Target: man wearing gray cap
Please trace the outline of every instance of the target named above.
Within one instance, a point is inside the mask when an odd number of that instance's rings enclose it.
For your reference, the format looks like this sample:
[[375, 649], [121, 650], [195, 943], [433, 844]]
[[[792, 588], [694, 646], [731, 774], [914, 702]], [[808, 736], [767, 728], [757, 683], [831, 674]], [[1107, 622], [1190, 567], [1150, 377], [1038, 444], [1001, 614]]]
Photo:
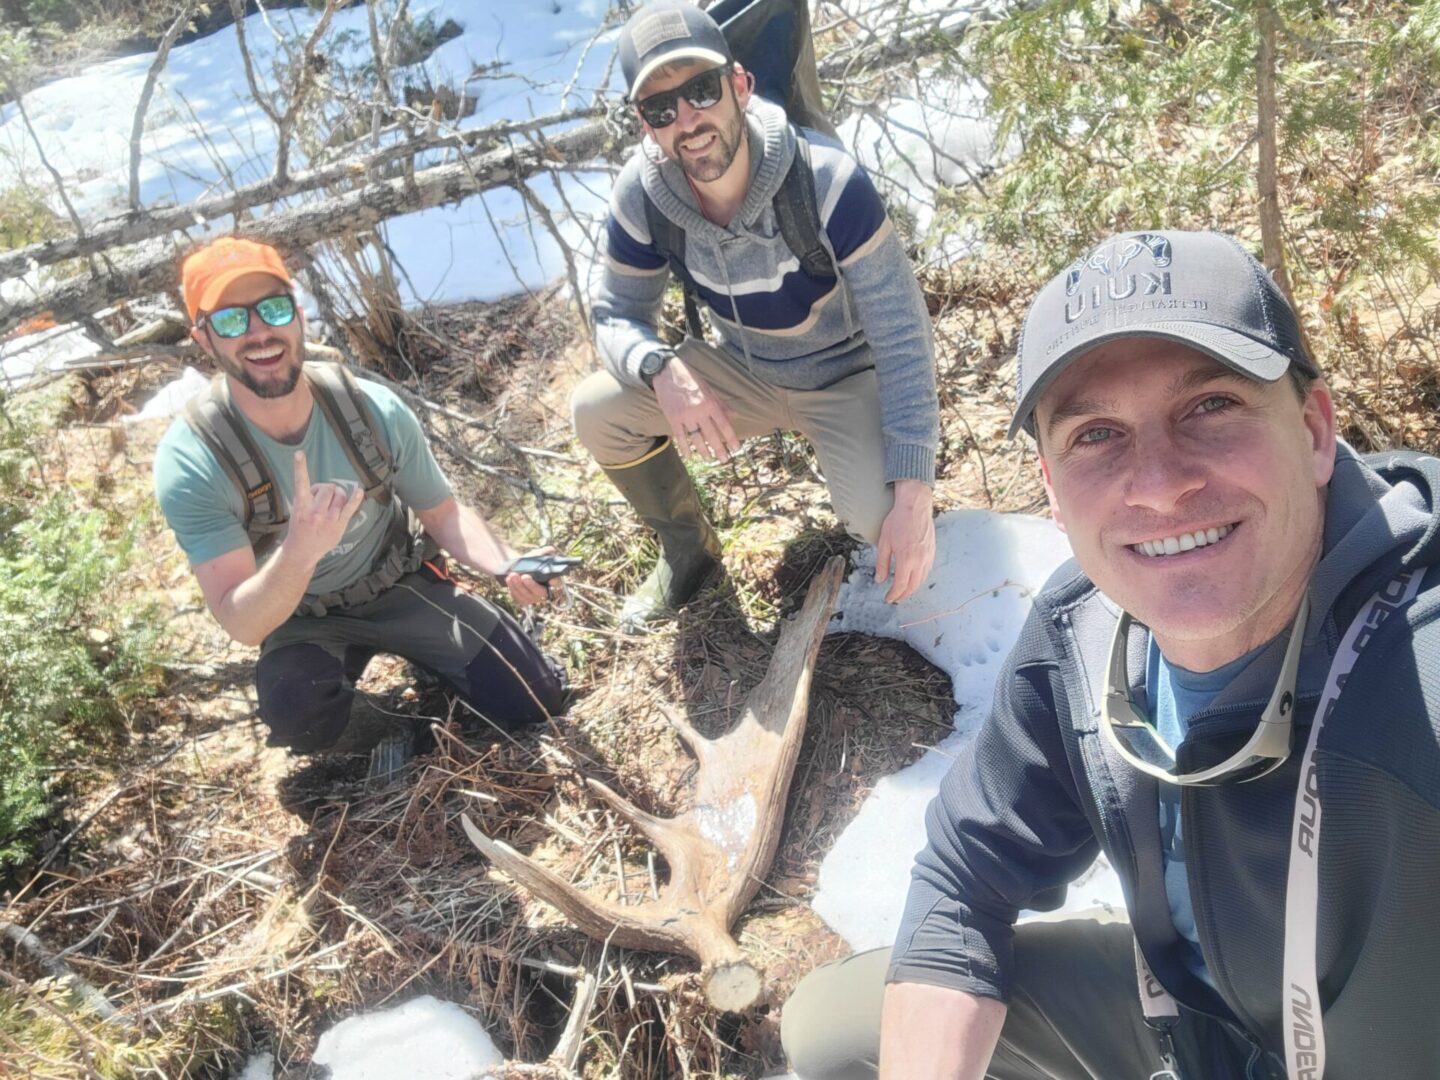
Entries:
[[[931, 497], [939, 429], [932, 335], [927, 309], [905, 252], [868, 176], [832, 137], [791, 124], [784, 109], [753, 92], [753, 82], [712, 17], [683, 0], [657, 0], [638, 9], [622, 31], [618, 58], [646, 137], [615, 182], [593, 313], [603, 369], [580, 384], [571, 401], [577, 435], [644, 521], [657, 532], [661, 551], [656, 569], [623, 606], [621, 625], [634, 631], [688, 601], [719, 562], [719, 546], [680, 455], [722, 460], [739, 450], [742, 439], [779, 430], [797, 430], [813, 444], [837, 516], [851, 534], [877, 547], [877, 580], [893, 579], [886, 599], [899, 602], [923, 584], [935, 555]], [[671, 274], [684, 285], [690, 336], [672, 349], [655, 330]], [[719, 346], [704, 340], [697, 311], [706, 306]]]
[[[1035, 437], [1052, 512], [1075, 552], [1044, 587], [997, 683], [993, 712], [958, 757], [931, 806], [895, 948], [856, 956], [812, 972], [784, 1008], [783, 1036], [798, 1074], [807, 1080], [874, 1075], [907, 1080], [944, 1077], [1352, 1080], [1440, 1075], [1440, 925], [1433, 914], [1440, 873], [1440, 743], [1435, 704], [1440, 685], [1439, 462], [1402, 451], [1361, 459], [1337, 437], [1331, 396], [1302, 344], [1295, 317], [1267, 272], [1229, 236], [1157, 230], [1108, 239], [1044, 286], [1027, 316], [1019, 345], [1019, 401], [1012, 429]], [[1121, 879], [1128, 914], [1017, 916], [1060, 907], [1068, 885], [1102, 852]]]

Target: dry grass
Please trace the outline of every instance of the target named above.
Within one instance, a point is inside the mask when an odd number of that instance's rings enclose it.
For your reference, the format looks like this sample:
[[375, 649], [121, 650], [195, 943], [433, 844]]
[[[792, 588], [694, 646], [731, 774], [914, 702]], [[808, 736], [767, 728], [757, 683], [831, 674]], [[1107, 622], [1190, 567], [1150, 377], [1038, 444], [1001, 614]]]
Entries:
[[[80, 943], [63, 961], [142, 1029], [105, 1027], [99, 1037], [123, 1053], [104, 1075], [184, 1075], [256, 1047], [272, 1048], [283, 1071], [302, 1076], [319, 1031], [342, 1016], [429, 991], [471, 1009], [517, 1061], [543, 1062], [560, 1036], [586, 973], [599, 980], [579, 1067], [587, 1077], [760, 1076], [779, 1065], [776, 1008], [798, 976], [842, 946], [806, 907], [821, 856], [875, 783], [943, 736], [949, 710], [948, 679], [899, 644], [843, 635], [826, 640], [789, 814], [791, 822], [768, 882], [736, 933], [770, 973], [767, 1002], [747, 1018], [717, 1017], [704, 1004], [693, 962], [608, 948], [584, 938], [489, 868], [455, 826], [463, 810], [489, 831], [597, 889], [638, 898], [664, 880], [668, 869], [581, 788], [582, 775], [606, 779], [649, 808], [683, 807], [692, 764], [661, 719], [660, 704], [679, 704], [703, 730], [719, 730], [765, 669], [780, 613], [791, 608], [824, 558], [852, 546], [822, 509], [824, 489], [802, 442], [762, 439], [738, 465], [703, 477], [728, 548], [729, 574], [661, 634], [638, 640], [613, 633], [617, 595], [642, 573], [647, 543], [638, 524], [569, 441], [567, 392], [587, 365], [563, 309], [546, 298], [446, 313], [410, 339], [404, 362], [423, 375], [414, 385], [450, 411], [427, 416], [439, 454], [467, 497], [489, 511], [517, 541], [548, 538], [589, 558], [570, 608], [546, 615], [545, 646], [566, 656], [580, 696], [550, 730], [506, 738], [456, 734], [452, 702], [409, 683], [402, 665], [377, 660], [364, 684], [388, 707], [433, 718], [437, 744], [393, 788], [367, 789], [362, 758], [291, 759], [263, 746], [249, 682], [253, 652], [229, 645], [201, 609], [183, 561], [157, 525], [146, 586], [170, 606], [179, 661], [165, 697], [118, 750], [100, 755], [68, 815], [86, 827], [0, 914], [58, 950]], [[162, 365], [90, 382], [74, 396], [83, 425], [67, 434], [66, 476], [98, 475], [144, 499], [158, 426], [122, 429], [110, 422], [174, 372]], [[84, 1012], [69, 1004], [69, 1028], [30, 994], [2, 998], [12, 1059], [41, 1074], [86, 1076]], [[34, 961], [17, 953], [15, 970], [37, 977]], [[145, 1041], [145, 1028], [173, 1036], [165, 1045]]]
[[[674, 623], [643, 640], [614, 633], [619, 596], [642, 575], [650, 540], [569, 434], [568, 391], [593, 362], [554, 295], [434, 313], [402, 335], [394, 373], [446, 410], [425, 416], [438, 452], [464, 497], [483, 508], [516, 542], [551, 541], [587, 557], [567, 608], [544, 613], [544, 647], [565, 658], [579, 693], [568, 714], [547, 728], [511, 738], [460, 730], [452, 702], [410, 682], [402, 665], [377, 660], [364, 684], [386, 707], [432, 718], [436, 743], [394, 787], [367, 788], [362, 758], [293, 759], [264, 746], [250, 683], [254, 652], [229, 645], [203, 611], [184, 563], [157, 525], [145, 587], [173, 610], [173, 642], [181, 655], [165, 697], [135, 725], [127, 743], [78, 769], [65, 825], [83, 827], [0, 912], [0, 920], [33, 930], [78, 977], [99, 988], [136, 1028], [97, 1025], [22, 952], [10, 968], [30, 986], [0, 985], [0, 1056], [37, 1076], [210, 1075], [255, 1047], [273, 1050], [283, 1076], [305, 1076], [318, 1033], [341, 1017], [429, 992], [470, 1009], [516, 1061], [543, 1062], [557, 1044], [587, 976], [597, 980], [577, 1070], [584, 1077], [760, 1077], [779, 1069], [778, 1006], [799, 976], [845, 948], [808, 908], [820, 861], [876, 782], [916, 758], [949, 730], [950, 680], [901, 644], [854, 635], [832, 635], [823, 645], [781, 847], [762, 890], [735, 934], [768, 975], [766, 999], [745, 1017], [717, 1016], [705, 1006], [692, 961], [608, 948], [585, 938], [489, 867], [455, 827], [460, 813], [579, 883], [611, 897], [640, 898], [665, 881], [666, 867], [582, 787], [584, 775], [608, 781], [643, 807], [668, 812], [685, 807], [693, 765], [663, 721], [661, 705], [677, 705], [705, 732], [721, 731], [765, 669], [781, 617], [793, 608], [816, 566], [852, 543], [835, 528], [809, 448], [791, 437], [756, 440], [737, 463], [700, 472], [725, 547], [728, 578], [718, 581]], [[1006, 443], [1015, 332], [1032, 286], [997, 273], [956, 271], [926, 280], [940, 345], [944, 442], [937, 505], [1037, 511], [1043, 503], [1028, 445]], [[65, 475], [144, 498], [158, 427], [119, 430], [107, 423], [169, 374], [162, 365], [92, 381], [75, 398], [83, 424], [62, 434]], [[1434, 405], [1434, 382], [1359, 369], [1369, 328], [1332, 365], [1349, 433], [1382, 432]], [[1392, 328], [1386, 358], [1412, 355]], [[575, 1075], [556, 1067], [524, 1075]]]

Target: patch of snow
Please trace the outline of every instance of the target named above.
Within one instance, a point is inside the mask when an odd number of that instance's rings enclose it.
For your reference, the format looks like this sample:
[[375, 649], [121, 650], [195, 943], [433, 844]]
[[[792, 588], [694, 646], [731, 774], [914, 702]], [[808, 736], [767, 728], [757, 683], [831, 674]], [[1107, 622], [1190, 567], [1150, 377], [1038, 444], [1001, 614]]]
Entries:
[[0, 389], [15, 389], [30, 381], [35, 376], [61, 369], [70, 363], [78, 363], [99, 352], [99, 346], [77, 327], [65, 326], [38, 332], [0, 343]]
[[502, 1064], [504, 1059], [482, 1026], [457, 1004], [425, 995], [388, 1010], [349, 1017], [320, 1036], [313, 1058], [314, 1063], [330, 1067], [332, 1080], [415, 1080], [465, 1080], [482, 1070]]
[[[1068, 542], [1049, 519], [960, 509], [937, 519], [937, 558], [926, 588], [897, 606], [883, 602], [887, 586], [874, 584], [873, 548], [857, 554], [856, 569], [842, 590], [833, 630], [856, 631], [903, 640], [952, 676], [956, 704], [955, 731], [911, 767], [880, 781], [822, 863], [813, 909], [857, 951], [892, 945], [899, 924], [914, 856], [925, 845], [924, 814], [959, 746], [976, 732], [992, 704], [994, 681], [1029, 612], [1032, 597], [1054, 569], [1070, 555]], [[1118, 879], [1101, 863], [1072, 887], [1064, 910], [1073, 911], [1121, 901]]]
[[[455, 124], [462, 129], [587, 105], [609, 77], [617, 29], [608, 30], [592, 48], [610, 6], [600, 0], [446, 0], [411, 6], [413, 16], [456, 21], [464, 30], [422, 62], [391, 73], [395, 85], [456, 85], [476, 101], [475, 113]], [[275, 127], [251, 98], [233, 25], [172, 50], [147, 115], [140, 173], [140, 199], [145, 206], [181, 204], [221, 190], [218, 177], [228, 174], [236, 185], [258, 181], [271, 174], [276, 146]], [[493, 299], [549, 283], [566, 272], [560, 248], [528, 211], [518, 191], [507, 187], [450, 207], [439, 207], [393, 220], [382, 229], [406, 272], [400, 287], [408, 303]], [[149, 53], [96, 64], [83, 74], [50, 83], [25, 95], [26, 107], [46, 156], [62, 175], [68, 195], [87, 221], [123, 213], [128, 199], [129, 137], [135, 108], [152, 58]], [[608, 200], [609, 175], [597, 172], [531, 179], [529, 186], [554, 216], [567, 244], [584, 251], [597, 231]], [[0, 109], [0, 190], [24, 183], [53, 188], [16, 108]], [[334, 64], [362, 64], [370, 53], [364, 5], [336, 12], [320, 50]], [[272, 88], [285, 57], [265, 18], [257, 14], [245, 20], [245, 35], [260, 81]], [[291, 43], [305, 40], [319, 15], [303, 8], [269, 11], [268, 22]], [[8, 298], [38, 287], [43, 271], [37, 270], [6, 284]], [[298, 147], [292, 147], [293, 169], [306, 165]], [[231, 227], [227, 218], [211, 226], [217, 233]]]
[[235, 1080], [273, 1080], [274, 1074], [274, 1059], [271, 1053], [266, 1052], [256, 1055], [249, 1059]]
[[122, 417], [123, 423], [136, 423], [178, 415], [192, 398], [206, 389], [211, 380], [191, 366], [186, 366], [180, 376], [161, 387], [137, 413]]
[[978, 81], [938, 76], [925, 79], [922, 93], [912, 84], [908, 94], [887, 102], [881, 117], [871, 112], [856, 113], [838, 127], [840, 138], [869, 172], [893, 212], [903, 218], [928, 257], [952, 260], [977, 252], [979, 245], [972, 231], [949, 230], [942, 236], [932, 235], [937, 193], [941, 188], [960, 188], [984, 176], [1016, 152], [1017, 146], [996, 147], [996, 121], [986, 114], [986, 92]]

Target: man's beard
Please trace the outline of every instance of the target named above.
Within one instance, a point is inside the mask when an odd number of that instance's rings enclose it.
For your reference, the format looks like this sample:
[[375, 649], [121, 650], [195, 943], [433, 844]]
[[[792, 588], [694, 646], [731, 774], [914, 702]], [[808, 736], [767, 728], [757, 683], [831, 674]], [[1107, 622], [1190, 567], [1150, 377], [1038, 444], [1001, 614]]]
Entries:
[[717, 148], [701, 159], [687, 158], [680, 148], [678, 138], [674, 146], [675, 159], [685, 173], [696, 182], [708, 183], [718, 179], [730, 168], [738, 151], [741, 139], [745, 137], [745, 116], [737, 109], [728, 131], [714, 125], [707, 125], [685, 136], [687, 140], [714, 131], [717, 136]]
[[297, 348], [298, 358], [281, 377], [264, 380], [257, 378], [249, 369], [243, 359], [238, 358], [225, 364], [228, 374], [258, 397], [264, 399], [282, 398], [294, 391], [301, 376], [304, 359], [304, 348], [303, 344]]

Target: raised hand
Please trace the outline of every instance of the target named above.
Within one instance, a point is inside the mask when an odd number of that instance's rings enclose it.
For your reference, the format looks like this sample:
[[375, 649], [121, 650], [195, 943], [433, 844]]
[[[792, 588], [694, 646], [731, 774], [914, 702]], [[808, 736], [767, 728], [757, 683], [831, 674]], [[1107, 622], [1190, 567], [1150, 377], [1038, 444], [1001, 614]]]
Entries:
[[312, 485], [304, 452], [296, 451], [294, 455], [294, 493], [284, 547], [296, 557], [312, 565], [338, 544], [364, 498], [362, 486], [329, 482]]
[[676, 447], [684, 457], [696, 452], [711, 461], [722, 461], [739, 450], [740, 444], [723, 403], [703, 381], [685, 365], [681, 358], [675, 356], [654, 379], [653, 385], [658, 403], [671, 429]]

